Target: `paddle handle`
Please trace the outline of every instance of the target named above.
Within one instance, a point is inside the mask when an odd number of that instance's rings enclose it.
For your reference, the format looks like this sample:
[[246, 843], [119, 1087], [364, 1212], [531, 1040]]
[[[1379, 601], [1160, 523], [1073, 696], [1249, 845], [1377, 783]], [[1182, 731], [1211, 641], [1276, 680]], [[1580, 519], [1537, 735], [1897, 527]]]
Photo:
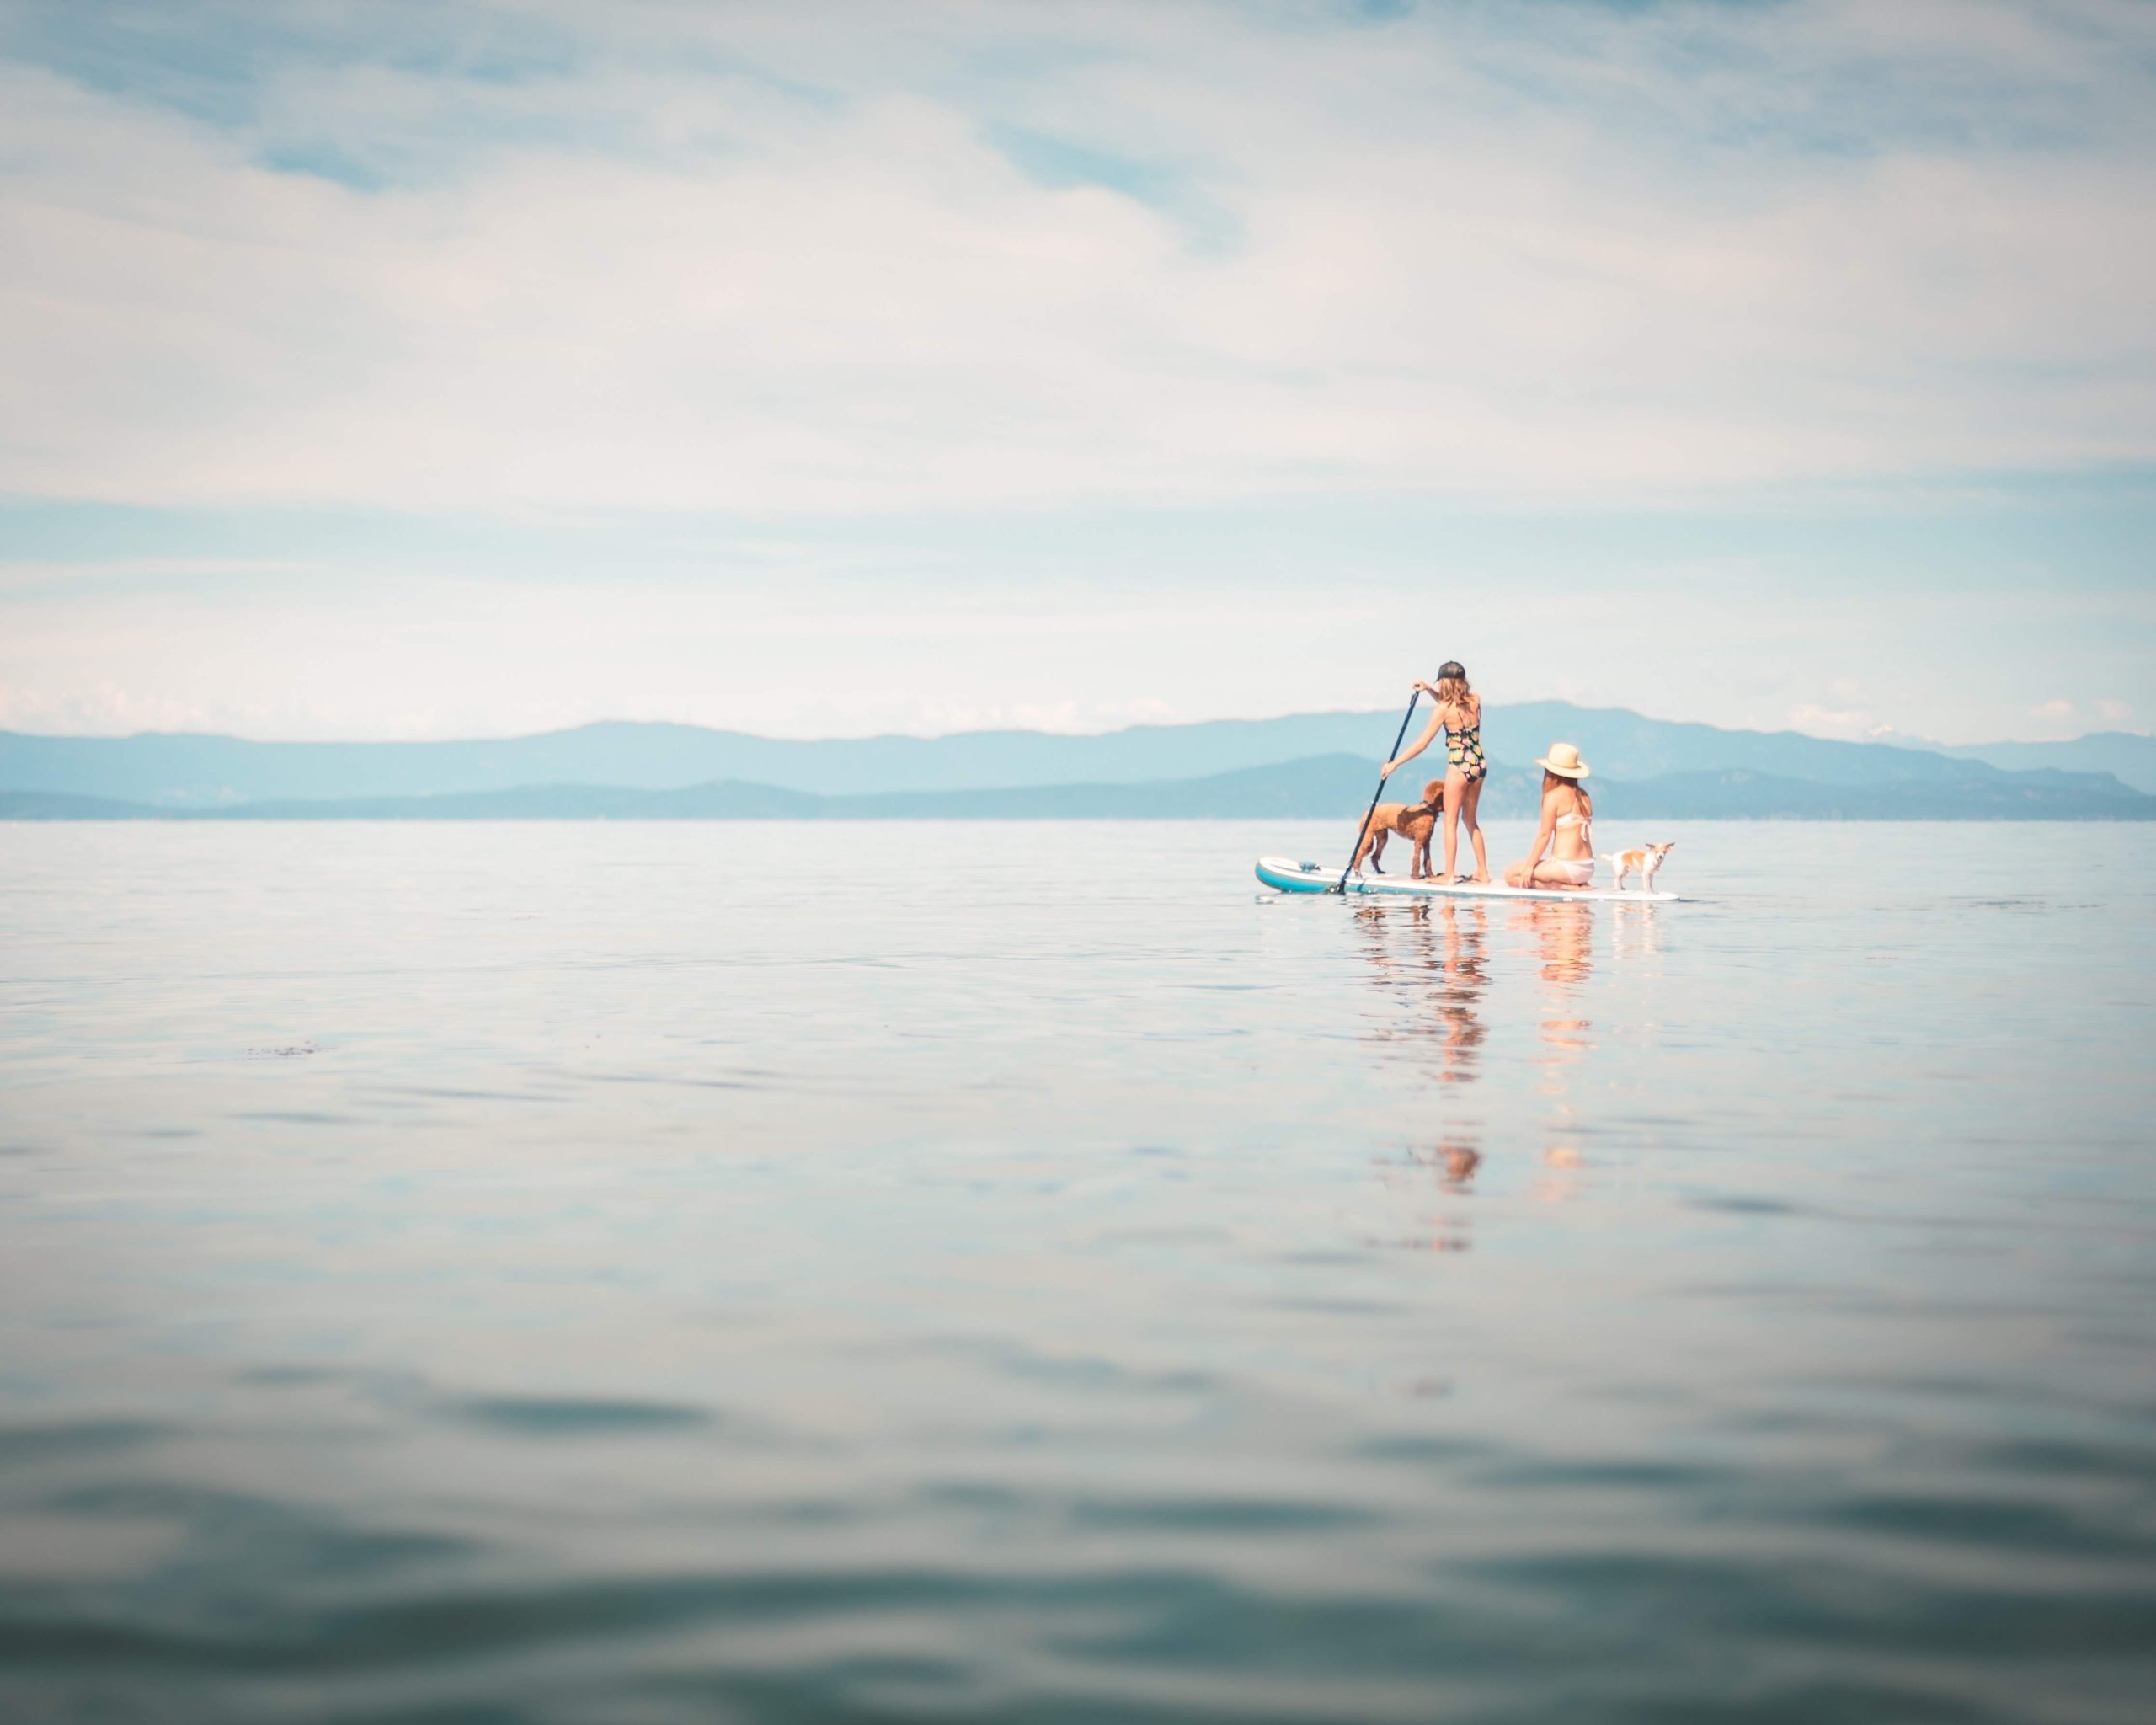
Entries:
[[[1388, 775], [1381, 776], [1359, 830], [1350, 857], [1332, 891], [1344, 896], [1346, 882], [1361, 851], [1369, 825], [1384, 790]], [[1412, 692], [1393, 745], [1387, 756], [1388, 764], [1397, 756], [1420, 697], [1420, 686]]]

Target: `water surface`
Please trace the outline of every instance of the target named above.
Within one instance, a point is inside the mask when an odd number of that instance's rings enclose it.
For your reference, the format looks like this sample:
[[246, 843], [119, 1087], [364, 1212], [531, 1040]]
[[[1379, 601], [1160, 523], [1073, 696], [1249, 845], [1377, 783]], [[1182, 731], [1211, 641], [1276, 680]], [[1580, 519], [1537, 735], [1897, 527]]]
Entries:
[[1278, 900], [1249, 879], [1256, 853], [1341, 851], [1330, 825], [0, 825], [0, 1717], [237, 1721], [2144, 1719], [2156, 1679], [2156, 1165], [2150, 1154], [2156, 907], [2135, 829], [1676, 825], [1663, 884], [1706, 897], [1673, 906]]

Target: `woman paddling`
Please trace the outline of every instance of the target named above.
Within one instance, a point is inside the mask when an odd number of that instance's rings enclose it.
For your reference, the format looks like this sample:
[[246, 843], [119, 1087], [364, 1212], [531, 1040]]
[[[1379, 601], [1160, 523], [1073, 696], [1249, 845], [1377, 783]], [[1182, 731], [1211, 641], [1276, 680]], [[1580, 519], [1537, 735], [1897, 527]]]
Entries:
[[1443, 730], [1448, 734], [1448, 762], [1444, 802], [1444, 866], [1440, 883], [1456, 884], [1458, 824], [1465, 822], [1477, 867], [1472, 880], [1486, 884], [1491, 879], [1482, 835], [1476, 813], [1487, 768], [1479, 734], [1482, 703], [1470, 686], [1465, 668], [1457, 661], [1448, 661], [1439, 667], [1436, 685], [1417, 681], [1415, 690], [1431, 694], [1438, 703], [1436, 712], [1421, 738], [1407, 750], [1385, 766], [1381, 777], [1386, 777], [1425, 750]]
[[1536, 763], [1544, 769], [1540, 826], [1529, 859], [1505, 871], [1508, 886], [1580, 889], [1591, 886], [1595, 860], [1591, 839], [1592, 802], [1582, 782], [1592, 772], [1572, 744], [1558, 742]]

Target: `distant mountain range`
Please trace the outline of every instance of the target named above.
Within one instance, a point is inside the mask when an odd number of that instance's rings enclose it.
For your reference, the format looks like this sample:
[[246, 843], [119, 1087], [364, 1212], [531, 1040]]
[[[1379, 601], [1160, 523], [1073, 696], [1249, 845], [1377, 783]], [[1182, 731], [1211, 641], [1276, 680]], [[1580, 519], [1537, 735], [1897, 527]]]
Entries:
[[[1146, 782], [1197, 777], [1337, 753], [1377, 760], [1394, 730], [1391, 714], [1335, 713], [1175, 726], [1143, 726], [1092, 737], [1016, 731], [802, 742], [672, 724], [609, 723], [513, 740], [440, 742], [273, 743], [214, 736], [152, 734], [119, 739], [47, 737], [0, 733], [0, 789], [48, 791], [164, 805], [440, 795], [567, 783], [668, 790], [728, 779], [825, 794]], [[1636, 780], [1675, 773], [1742, 770], [1840, 785], [1978, 779], [2001, 768], [1948, 752], [1652, 720], [1626, 711], [1543, 702], [1490, 709], [1484, 728], [1498, 757], [1524, 765], [1555, 737], [1574, 741], [1603, 774]], [[2093, 789], [2111, 782], [2108, 768], [2073, 775]]]
[[[771, 819], [851, 820], [897, 819], [1118, 819], [1358, 818], [1373, 788], [1373, 762], [1364, 755], [1332, 754], [1187, 778], [985, 788], [870, 791], [835, 796], [735, 779], [660, 789], [627, 785], [559, 784], [404, 796], [152, 804], [51, 791], [0, 792], [0, 819], [305, 820]], [[1598, 814], [1613, 820], [1730, 818], [2156, 820], [2156, 798], [2127, 790], [2105, 776], [2003, 772], [1983, 767], [1875, 782], [1833, 783], [1735, 768], [1666, 774], [1627, 782], [1595, 777]], [[1529, 816], [1536, 810], [1540, 777], [1534, 769], [1495, 766], [1486, 788], [1482, 809], [1492, 818]], [[1417, 795], [1423, 776], [1411, 766], [1394, 788], [1399, 796]]]
[[1968, 745], [1931, 745], [1948, 756], [1981, 761], [2002, 769], [2021, 771], [2049, 767], [2070, 771], [2111, 773], [2127, 786], [2145, 793], [2156, 793], [2156, 737], [2123, 732], [2096, 733], [2068, 741], [2035, 743], [1999, 743]]

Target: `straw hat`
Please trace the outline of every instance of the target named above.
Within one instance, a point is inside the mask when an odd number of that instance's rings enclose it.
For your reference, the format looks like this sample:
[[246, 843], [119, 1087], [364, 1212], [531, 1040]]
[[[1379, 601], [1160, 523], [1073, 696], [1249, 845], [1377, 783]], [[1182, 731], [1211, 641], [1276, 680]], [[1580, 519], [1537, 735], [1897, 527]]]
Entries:
[[1547, 756], [1538, 759], [1536, 764], [1552, 774], [1576, 781], [1591, 776], [1591, 768], [1581, 760], [1576, 746], [1567, 742], [1555, 742], [1550, 747]]

